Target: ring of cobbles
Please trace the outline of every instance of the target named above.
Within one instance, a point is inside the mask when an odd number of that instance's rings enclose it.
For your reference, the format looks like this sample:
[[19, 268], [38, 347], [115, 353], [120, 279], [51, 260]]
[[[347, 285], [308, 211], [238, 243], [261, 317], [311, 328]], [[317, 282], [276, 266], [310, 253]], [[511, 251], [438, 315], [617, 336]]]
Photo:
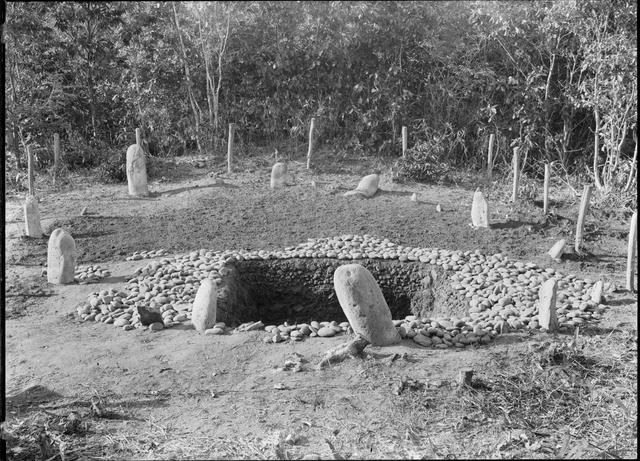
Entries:
[[[551, 268], [541, 268], [530, 262], [513, 261], [501, 254], [485, 256], [479, 252], [412, 247], [395, 244], [387, 239], [366, 235], [344, 235], [330, 238], [310, 239], [304, 243], [276, 251], [225, 251], [201, 250], [178, 256], [152, 261], [138, 270], [122, 292], [112, 289], [92, 293], [86, 303], [76, 309], [84, 321], [99, 321], [129, 330], [141, 327], [135, 308], [141, 306], [161, 312], [165, 324], [150, 329], [167, 328], [190, 321], [192, 302], [202, 279], [211, 278], [218, 284], [218, 324], [206, 334], [224, 334], [233, 330], [244, 331], [259, 328], [270, 332], [265, 341], [302, 340], [306, 337], [329, 336], [350, 331], [349, 323], [337, 321], [344, 318], [333, 292], [333, 272], [339, 265], [355, 261], [368, 268], [377, 280], [394, 315], [394, 322], [402, 337], [413, 338], [419, 345], [445, 348], [487, 343], [499, 333], [539, 329], [537, 302], [540, 284], [552, 277], [558, 279], [557, 311], [560, 328], [598, 321], [606, 307], [591, 300], [593, 281], [579, 279]], [[290, 319], [280, 324], [265, 325], [255, 319], [279, 320]], [[287, 297], [291, 300], [287, 305], [281, 305]], [[318, 322], [319, 318], [334, 320]]]

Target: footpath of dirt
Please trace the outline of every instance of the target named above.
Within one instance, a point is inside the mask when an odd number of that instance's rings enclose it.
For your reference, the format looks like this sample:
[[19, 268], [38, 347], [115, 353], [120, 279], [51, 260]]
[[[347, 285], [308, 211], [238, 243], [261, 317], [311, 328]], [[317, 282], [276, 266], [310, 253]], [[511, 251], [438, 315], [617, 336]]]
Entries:
[[[43, 197], [40, 208], [46, 234], [59, 225], [70, 231], [77, 244], [80, 264], [97, 263], [111, 271], [111, 277], [93, 285], [48, 286], [40, 273], [46, 261], [46, 238], [37, 240], [21, 237], [20, 202], [7, 201], [7, 283], [25, 295], [6, 297], [6, 386], [8, 418], [19, 419], [35, 411], [77, 411], [85, 417], [93, 397], [114, 416], [93, 421], [93, 454], [98, 440], [105, 455], [146, 458], [221, 457], [240, 458], [293, 457], [316, 453], [326, 458], [349, 451], [350, 458], [465, 455], [483, 449], [455, 436], [456, 421], [417, 421], [413, 411], [425, 402], [408, 407], [393, 390], [402, 376], [433, 381], [433, 399], [455, 380], [460, 367], [473, 367], [479, 377], [492, 371], [487, 365], [494, 357], [515, 361], [527, 350], [528, 334], [504, 335], [490, 345], [473, 350], [425, 350], [408, 340], [389, 348], [368, 348], [372, 355], [368, 360], [351, 360], [319, 372], [314, 367], [326, 350], [344, 341], [344, 337], [315, 338], [292, 344], [263, 344], [261, 332], [206, 337], [186, 327], [160, 331], [123, 331], [110, 325], [80, 322], [74, 308], [91, 292], [121, 286], [145, 261], [123, 261], [133, 251], [166, 248], [171, 254], [197, 249], [274, 249], [302, 242], [308, 238], [347, 234], [375, 234], [406, 245], [499, 253], [582, 276], [623, 283], [626, 243], [620, 236], [625, 227], [622, 222], [586, 233], [587, 258], [571, 257], [563, 263], [552, 262], [544, 253], [558, 240], [570, 236], [576, 219], [570, 209], [551, 210], [558, 216], [546, 222], [534, 206], [515, 207], [490, 201], [492, 228], [474, 230], [468, 225], [472, 191], [423, 184], [397, 185], [383, 176], [379, 192], [371, 199], [341, 196], [357, 185], [360, 175], [310, 174], [294, 163], [297, 185], [274, 191], [268, 188], [268, 171], [202, 177], [181, 182], [151, 184], [152, 196], [144, 199], [128, 198], [125, 185], [104, 185]], [[621, 328], [637, 331], [637, 296], [621, 292], [609, 295], [610, 309], [599, 326], [601, 333]], [[418, 427], [431, 427], [430, 452], [406, 437]], [[303, 372], [281, 371], [286, 359], [303, 361]], [[47, 287], [40, 297], [29, 296], [29, 291]], [[288, 435], [287, 453], [278, 452]], [[416, 191], [418, 203], [408, 198]], [[535, 340], [542, 341], [549, 335], [540, 334]], [[439, 202], [444, 211], [435, 212]]]

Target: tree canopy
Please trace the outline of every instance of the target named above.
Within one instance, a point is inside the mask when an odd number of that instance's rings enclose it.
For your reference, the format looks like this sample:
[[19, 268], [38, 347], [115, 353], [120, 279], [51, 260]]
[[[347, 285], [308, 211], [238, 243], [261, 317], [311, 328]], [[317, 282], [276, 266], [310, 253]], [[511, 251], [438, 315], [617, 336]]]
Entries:
[[[514, 146], [525, 152], [525, 169], [539, 169], [539, 162], [555, 161], [568, 171], [587, 169], [600, 189], [628, 187], [637, 154], [637, 3], [631, 0], [604, 2], [597, 0], [538, 0], [530, 2], [493, 1], [381, 2], [302, 2], [298, 1], [206, 2], [13, 2], [7, 4], [5, 87], [8, 150], [20, 157], [21, 139], [48, 152], [54, 132], [59, 132], [68, 150], [86, 152], [88, 148], [127, 146], [135, 127], [141, 127], [152, 155], [175, 155], [190, 150], [213, 154], [220, 150], [227, 123], [235, 123], [244, 142], [267, 143], [284, 139], [305, 140], [311, 117], [317, 117], [319, 140], [361, 154], [400, 154], [400, 127], [408, 125], [412, 143], [428, 142], [446, 164], [479, 167], [484, 160], [489, 134], [495, 134], [502, 162]], [[81, 164], [85, 156], [69, 156]]]

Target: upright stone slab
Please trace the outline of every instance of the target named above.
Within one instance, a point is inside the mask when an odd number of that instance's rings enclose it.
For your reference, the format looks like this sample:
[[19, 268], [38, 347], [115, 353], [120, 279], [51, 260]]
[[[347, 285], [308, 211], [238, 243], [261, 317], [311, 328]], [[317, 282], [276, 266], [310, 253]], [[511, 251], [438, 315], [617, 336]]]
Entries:
[[216, 323], [217, 303], [217, 285], [212, 279], [204, 279], [201, 284], [195, 296], [192, 312], [192, 323], [197, 331], [203, 331], [213, 327]]
[[68, 284], [74, 282], [76, 250], [74, 239], [65, 230], [58, 228], [51, 233], [48, 244], [47, 273], [48, 282], [56, 284]]
[[558, 322], [556, 312], [557, 279], [550, 279], [543, 283], [539, 291], [539, 312], [538, 314], [540, 327], [551, 332], [558, 330]]
[[602, 280], [598, 280], [594, 285], [591, 292], [591, 300], [596, 303], [600, 304], [601, 303], [603, 299], [604, 283]]
[[386, 346], [399, 342], [401, 338], [393, 323], [391, 313], [380, 288], [373, 276], [366, 268], [358, 264], [347, 264], [337, 268], [334, 274], [334, 288], [339, 302], [354, 332], [362, 336], [374, 346]]
[[380, 179], [378, 174], [372, 174], [366, 176], [362, 178], [355, 190], [349, 191], [344, 194], [344, 196], [357, 195], [361, 195], [367, 197], [372, 197], [377, 191], [379, 184], [379, 179]]
[[566, 240], [565, 239], [561, 239], [553, 245], [551, 249], [548, 252], [549, 256], [554, 260], [560, 263], [564, 248], [566, 244]]
[[126, 169], [128, 185], [128, 194], [134, 196], [144, 196], [148, 195], [146, 160], [144, 151], [142, 147], [136, 144], [133, 144], [127, 149], [126, 160]]
[[472, 225], [475, 227], [480, 227], [489, 228], [489, 215], [488, 204], [479, 188], [475, 192], [473, 198], [471, 213]]
[[287, 164], [282, 162], [278, 162], [273, 165], [271, 173], [270, 187], [273, 189], [277, 188], [281, 188], [285, 186], [287, 182]]
[[43, 234], [41, 226], [38, 202], [37, 198], [29, 194], [26, 198], [24, 206], [25, 228], [25, 232], [28, 237], [41, 238]]

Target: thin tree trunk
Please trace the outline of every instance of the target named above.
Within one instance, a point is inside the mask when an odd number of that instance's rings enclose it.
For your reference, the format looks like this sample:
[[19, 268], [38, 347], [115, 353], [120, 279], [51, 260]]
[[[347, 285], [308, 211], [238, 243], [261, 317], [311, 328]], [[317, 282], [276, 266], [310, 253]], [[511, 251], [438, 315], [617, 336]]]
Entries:
[[599, 191], [603, 189], [603, 185], [600, 178], [598, 167], [598, 162], [600, 146], [599, 140], [600, 121], [600, 117], [599, 108], [595, 107], [594, 112], [596, 127], [595, 125], [594, 144], [593, 171], [595, 184]]
[[188, 94], [189, 99], [194, 118], [195, 126], [195, 136], [199, 155], [202, 155], [202, 149], [200, 141], [200, 120], [199, 113], [200, 109], [194, 96], [192, 90], [193, 86], [188, 65], [186, 50], [182, 36], [177, 14], [175, 3], [172, 1], [172, 5], [174, 16], [174, 21], [179, 39], [181, 52], [180, 57], [183, 63]]
[[635, 129], [633, 133], [633, 138], [635, 142], [634, 155], [631, 163], [631, 167], [628, 179], [624, 189], [625, 192], [629, 190], [637, 171], [636, 161], [637, 163], [638, 141], [637, 134]]

